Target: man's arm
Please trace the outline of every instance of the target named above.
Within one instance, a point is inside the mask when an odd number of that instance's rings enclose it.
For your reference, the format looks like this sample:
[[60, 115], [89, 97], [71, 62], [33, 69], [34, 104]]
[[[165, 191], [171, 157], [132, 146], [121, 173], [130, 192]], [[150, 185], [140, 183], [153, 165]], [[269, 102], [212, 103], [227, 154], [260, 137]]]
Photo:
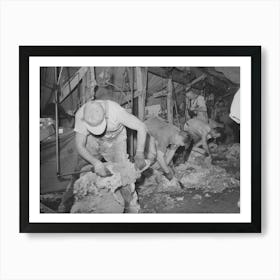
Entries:
[[90, 154], [86, 147], [87, 136], [84, 135], [78, 132], [76, 132], [75, 141], [76, 139], [76, 147], [79, 154], [81, 156], [91, 164], [94, 166], [94, 172], [100, 176], [105, 177], [110, 176], [111, 174], [109, 170], [103, 165], [103, 163]]
[[157, 160], [161, 168], [163, 169], [164, 173], [169, 173], [169, 171], [170, 171], [165, 159], [164, 154], [162, 151], [158, 150], [157, 153]]
[[133, 115], [127, 112], [124, 109], [119, 112], [118, 120], [119, 118], [120, 123], [129, 128], [137, 131], [137, 147], [136, 151], [142, 153], [144, 152], [145, 143], [146, 139], [146, 135], [147, 133], [145, 124], [136, 117]]
[[136, 167], [140, 170], [142, 170], [146, 165], [146, 163], [144, 157], [144, 151], [147, 133], [145, 124], [136, 117], [129, 113], [124, 110], [126, 109], [121, 108], [118, 113], [118, 119], [120, 123], [129, 128], [137, 131], [137, 145], [136, 154], [134, 158], [135, 164]]
[[175, 153], [178, 147], [174, 145], [172, 148], [168, 149], [167, 150], [165, 158], [166, 160], [167, 165], [169, 164], [174, 156]]
[[207, 153], [209, 156], [210, 158], [211, 156], [207, 141], [207, 137], [209, 133], [204, 133], [206, 134], [203, 134], [201, 141], [202, 145], [204, 149]]
[[160, 166], [163, 170], [164, 171], [164, 175], [168, 180], [172, 180], [174, 178], [174, 174], [172, 170], [169, 168], [165, 158], [164, 153], [159, 150], [158, 149], [157, 156], [157, 161]]
[[77, 131], [75, 137], [77, 152], [78, 150], [79, 155], [86, 160], [91, 164], [94, 166], [100, 162], [99, 160], [92, 156], [86, 148], [86, 146], [87, 136], [82, 134], [78, 132]]

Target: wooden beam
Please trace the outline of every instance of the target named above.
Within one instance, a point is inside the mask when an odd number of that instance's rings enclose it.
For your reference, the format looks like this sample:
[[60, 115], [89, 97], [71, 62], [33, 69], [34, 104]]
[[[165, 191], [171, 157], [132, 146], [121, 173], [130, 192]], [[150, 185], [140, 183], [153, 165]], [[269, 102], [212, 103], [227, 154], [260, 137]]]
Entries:
[[[129, 102], [131, 101], [131, 93], [130, 93], [126, 95], [126, 100], [121, 103], [120, 105], [124, 105]], [[139, 97], [142, 93], [143, 92], [135, 91], [134, 94], [133, 98], [135, 99]]]
[[192, 81], [187, 85], [187, 89], [194, 85], [195, 84], [201, 81], [202, 80], [203, 80], [208, 76], [206, 74], [202, 74], [202, 75]]
[[59, 97], [59, 103], [63, 102], [75, 88], [79, 83], [80, 81], [84, 76], [88, 70], [88, 67], [81, 67], [71, 78], [70, 80], [66, 82], [66, 84], [61, 87], [61, 93]]
[[197, 76], [204, 74], [206, 74], [207, 75], [206, 80], [210, 85], [217, 87], [217, 85], [221, 88], [226, 88], [228, 84], [227, 84], [226, 80], [228, 80], [230, 82], [225, 76], [225, 80], [222, 80], [213, 74], [213, 72], [209, 72], [209, 70], [204, 67], [192, 67], [192, 72]]
[[168, 89], [163, 89], [165, 90], [162, 90], [158, 92], [153, 93], [152, 95], [154, 98], [165, 97], [166, 97], [168, 93], [167, 90]]
[[82, 81], [79, 85], [80, 89], [79, 87], [81, 102], [81, 104], [79, 104], [80, 106], [86, 102], [87, 95], [86, 97], [87, 82], [86, 75], [85, 76], [82, 80]]
[[[152, 97], [156, 98], [165, 97], [167, 96], [167, 91], [166, 89], [158, 92], [153, 93], [152, 96]], [[128, 103], [128, 102], [131, 98], [131, 93], [127, 93], [126, 96], [127, 97], [125, 101], [120, 104], [123, 105], [127, 103]], [[134, 98], [140, 97], [139, 96], [143, 93], [142, 92], [138, 91], [138, 90], [134, 92]]]
[[168, 121], [169, 123], [173, 124], [173, 109], [174, 105], [173, 100], [173, 90], [172, 79], [170, 78], [167, 83], [167, 92], [168, 90], [167, 97], [167, 115]]
[[178, 109], [177, 102], [178, 104], [177, 99], [177, 94], [176, 94], [174, 85], [172, 82], [172, 86], [173, 86], [172, 88], [173, 92], [172, 90], [173, 95], [171, 96], [173, 96], [174, 104], [175, 111], [178, 125], [182, 130], [183, 128], [184, 127], [180, 127], [180, 119]]
[[94, 90], [97, 84], [96, 80], [95, 67], [88, 67], [89, 73], [89, 83], [88, 81], [89, 91], [90, 91], [89, 94], [90, 98], [91, 98], [95, 96], [95, 92]]
[[148, 72], [158, 76], [166, 79], [171, 78], [173, 81], [183, 85], [187, 85], [189, 82], [195, 78], [195, 76], [191, 74], [189, 74], [180, 70], [175, 67], [173, 68], [171, 72], [170, 73], [170, 69], [166, 67], [148, 67]]
[[143, 121], [145, 117], [145, 110], [146, 92], [147, 74], [147, 69], [143, 67], [136, 67], [136, 79], [137, 91], [139, 92], [138, 101], [138, 115], [139, 119]]
[[[135, 113], [134, 98], [135, 91], [134, 93], [134, 67], [129, 67], [130, 70], [128, 75], [130, 74], [129, 78], [130, 84], [130, 90], [131, 90], [129, 98], [125, 98], [127, 99], [125, 103], [120, 105], [123, 105], [128, 102], [129, 102], [130, 99], [131, 105], [131, 112], [134, 116]], [[134, 137], [135, 132], [131, 130], [130, 131], [130, 143], [130, 160], [133, 160], [134, 158], [134, 141], [135, 137]]]

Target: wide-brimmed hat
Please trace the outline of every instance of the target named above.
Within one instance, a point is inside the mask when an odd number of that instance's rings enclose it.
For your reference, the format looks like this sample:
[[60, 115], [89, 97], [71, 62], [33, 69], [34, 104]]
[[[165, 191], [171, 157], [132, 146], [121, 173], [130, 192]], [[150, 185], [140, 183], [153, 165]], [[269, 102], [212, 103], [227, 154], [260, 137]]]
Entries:
[[98, 102], [94, 101], [90, 101], [84, 106], [83, 115], [83, 120], [89, 132], [90, 132], [95, 135], [99, 135], [103, 134], [106, 128], [106, 120], [105, 115], [106, 117], [105, 111], [102, 105]]

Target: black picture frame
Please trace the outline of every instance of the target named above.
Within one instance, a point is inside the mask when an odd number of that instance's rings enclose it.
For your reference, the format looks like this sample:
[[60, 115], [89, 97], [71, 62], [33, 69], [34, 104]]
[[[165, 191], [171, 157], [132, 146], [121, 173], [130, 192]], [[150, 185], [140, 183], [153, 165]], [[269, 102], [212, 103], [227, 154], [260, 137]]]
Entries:
[[[19, 108], [20, 118], [20, 233], [75, 233], [187, 233], [243, 233], [257, 233], [261, 232], [261, 46], [19, 46], [19, 98], [20, 104]], [[31, 223], [29, 220], [29, 97], [29, 58], [34, 56], [142, 56], [244, 56], [251, 57], [251, 120], [252, 124], [251, 139], [251, 223]]]

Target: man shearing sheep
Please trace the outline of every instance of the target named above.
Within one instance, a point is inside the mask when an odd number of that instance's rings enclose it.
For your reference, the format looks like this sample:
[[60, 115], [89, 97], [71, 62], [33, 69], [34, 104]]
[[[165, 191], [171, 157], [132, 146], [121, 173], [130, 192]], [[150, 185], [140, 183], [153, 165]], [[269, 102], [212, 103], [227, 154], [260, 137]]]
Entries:
[[[126, 127], [131, 129], [137, 131], [137, 145], [136, 154], [134, 158], [136, 167], [140, 170], [144, 168], [146, 164], [144, 157], [144, 149], [146, 138], [146, 126], [136, 117], [129, 113], [117, 103], [109, 100], [91, 100], [82, 106], [77, 112], [75, 116], [75, 126], [74, 131], [76, 132], [75, 139], [78, 153], [84, 160], [92, 165], [96, 174], [102, 177], [110, 176], [110, 173], [102, 162], [102, 157], [105, 161], [116, 163], [126, 161], [128, 160], [127, 147], [127, 138]], [[137, 203], [137, 195], [134, 189], [132, 191], [132, 200], [130, 204], [135, 206]]]
[[148, 134], [146, 147], [145, 151], [148, 159], [152, 162], [158, 161], [157, 162], [163, 171], [166, 178], [172, 180], [174, 176], [174, 173], [170, 167], [168, 166], [172, 159], [178, 147], [183, 146], [187, 147], [191, 144], [191, 139], [189, 135], [175, 126], [157, 117], [154, 117], [149, 119], [144, 122], [147, 127]]

